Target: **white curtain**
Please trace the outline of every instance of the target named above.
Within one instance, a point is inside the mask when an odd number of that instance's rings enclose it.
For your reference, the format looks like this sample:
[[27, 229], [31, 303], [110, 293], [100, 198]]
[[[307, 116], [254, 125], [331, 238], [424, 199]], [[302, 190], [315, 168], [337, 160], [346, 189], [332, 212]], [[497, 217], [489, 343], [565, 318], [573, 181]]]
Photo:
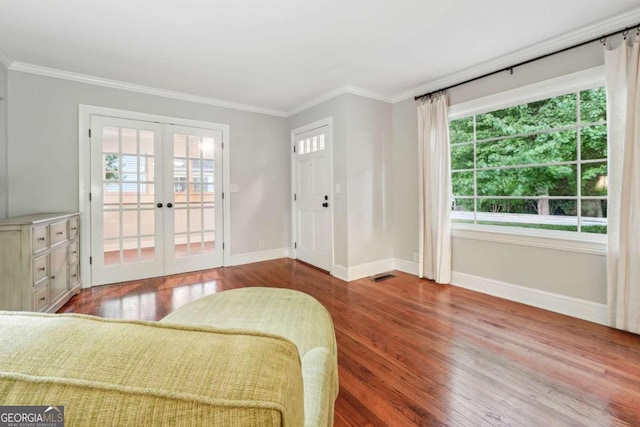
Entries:
[[447, 284], [451, 279], [451, 241], [450, 232], [451, 198], [452, 193], [451, 186], [448, 111], [447, 98], [445, 93], [422, 101], [418, 108], [419, 164], [420, 239], [419, 256], [419, 276], [434, 280], [438, 283]]
[[608, 241], [607, 268], [609, 320], [611, 326], [640, 334], [640, 89], [640, 43], [636, 37], [631, 37], [618, 48], [605, 51], [605, 63], [607, 86], [608, 130]]

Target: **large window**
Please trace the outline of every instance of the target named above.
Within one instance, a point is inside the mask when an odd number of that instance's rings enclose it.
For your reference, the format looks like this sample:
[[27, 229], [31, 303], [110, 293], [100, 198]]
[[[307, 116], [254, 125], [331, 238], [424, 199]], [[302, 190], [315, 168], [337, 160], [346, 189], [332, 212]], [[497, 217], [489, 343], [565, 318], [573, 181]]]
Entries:
[[607, 150], [606, 93], [603, 86], [455, 119], [450, 122], [451, 156], [453, 194], [452, 201], [452, 222], [606, 234], [607, 228]]

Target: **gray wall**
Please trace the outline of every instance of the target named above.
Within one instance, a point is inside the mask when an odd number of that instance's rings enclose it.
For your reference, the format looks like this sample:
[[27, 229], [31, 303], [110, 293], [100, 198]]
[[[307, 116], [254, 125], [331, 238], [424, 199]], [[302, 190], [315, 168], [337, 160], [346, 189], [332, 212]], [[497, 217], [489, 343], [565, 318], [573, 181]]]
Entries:
[[230, 163], [231, 183], [239, 185], [239, 192], [231, 194], [231, 254], [238, 254], [259, 251], [258, 240], [265, 241], [264, 250], [289, 247], [290, 202], [289, 131], [287, 119], [101, 87], [13, 71], [9, 71], [8, 94], [12, 100], [8, 113], [8, 139], [9, 143], [8, 170], [8, 211], [10, 216], [41, 211], [74, 211], [79, 208], [78, 133], [78, 104], [85, 104], [183, 118], [221, 123], [230, 125]]
[[[459, 272], [606, 304], [606, 258], [601, 256], [508, 244], [453, 238], [453, 270]], [[418, 250], [418, 163], [416, 102], [411, 99], [393, 105], [393, 144], [395, 257], [411, 261]], [[514, 75], [503, 73], [449, 90], [450, 106], [459, 103], [529, 84], [601, 65], [604, 61], [602, 47], [598, 42], [515, 69]]]
[[8, 169], [7, 150], [7, 110], [8, 100], [7, 93], [8, 69], [0, 62], [0, 98], [3, 98], [0, 101], [0, 219], [5, 218], [7, 214], [8, 184], [7, 167]]
[[355, 266], [394, 257], [393, 238], [392, 145], [392, 121], [390, 104], [354, 95], [347, 95], [347, 174], [348, 198], [349, 267]]

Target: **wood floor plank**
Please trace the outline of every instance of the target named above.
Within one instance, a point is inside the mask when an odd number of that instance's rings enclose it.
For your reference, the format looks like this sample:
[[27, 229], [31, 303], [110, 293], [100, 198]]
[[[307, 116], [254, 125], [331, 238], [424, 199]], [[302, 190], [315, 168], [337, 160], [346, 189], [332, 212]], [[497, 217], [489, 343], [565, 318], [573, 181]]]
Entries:
[[308, 293], [325, 305], [333, 317], [339, 352], [340, 393], [336, 402], [335, 426], [640, 426], [640, 336], [453, 286], [440, 285], [400, 272], [395, 277], [379, 282], [364, 279], [347, 283], [289, 258], [266, 262], [85, 289], [60, 310], [115, 318], [157, 320], [184, 304], [209, 294], [242, 287], [259, 286], [289, 288]]

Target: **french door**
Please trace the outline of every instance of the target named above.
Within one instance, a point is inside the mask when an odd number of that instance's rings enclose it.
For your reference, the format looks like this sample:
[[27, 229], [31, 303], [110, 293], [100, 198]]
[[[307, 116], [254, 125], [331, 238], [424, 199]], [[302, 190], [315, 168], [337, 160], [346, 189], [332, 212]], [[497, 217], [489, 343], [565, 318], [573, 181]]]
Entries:
[[166, 231], [169, 243], [166, 248], [166, 263], [165, 268], [167, 275], [222, 266], [223, 261], [223, 253], [221, 245], [216, 245], [216, 233], [222, 234], [223, 227], [222, 218], [222, 157], [221, 153], [222, 131], [192, 128], [181, 126], [167, 125], [165, 132], [167, 144], [165, 144], [165, 188], [169, 188], [165, 213]]
[[222, 238], [222, 163], [221, 159], [222, 131], [195, 128], [110, 117], [91, 116], [91, 273], [93, 285], [125, 281], [222, 266], [222, 247], [215, 243]]

